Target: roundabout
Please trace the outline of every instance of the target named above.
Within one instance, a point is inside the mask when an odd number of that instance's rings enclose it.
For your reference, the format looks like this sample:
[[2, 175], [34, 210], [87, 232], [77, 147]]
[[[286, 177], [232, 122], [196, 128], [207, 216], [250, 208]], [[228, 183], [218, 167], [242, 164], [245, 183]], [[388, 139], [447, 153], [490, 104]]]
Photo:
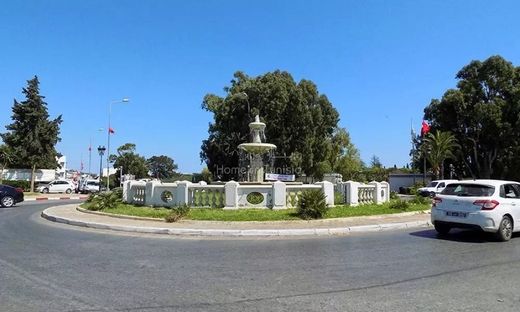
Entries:
[[306, 236], [326, 236], [347, 235], [351, 233], [376, 232], [390, 230], [424, 227], [430, 227], [430, 215], [424, 211], [416, 212], [411, 212], [389, 215], [329, 219], [306, 221], [282, 221], [262, 222], [258, 221], [238, 222], [199, 221], [189, 220], [183, 220], [173, 223], [166, 223], [159, 219], [124, 216], [91, 211], [79, 208], [77, 204], [46, 208], [42, 213], [42, 217], [50, 221], [77, 226], [98, 229], [138, 233], [146, 233], [181, 236], [216, 237], [283, 237]]
[[[518, 252], [520, 241], [517, 237], [505, 244], [494, 243], [485, 237], [461, 231], [455, 233], [448, 239], [439, 239], [431, 228], [398, 229], [384, 232], [356, 233], [346, 236], [281, 239], [246, 237], [239, 239], [180, 239], [176, 236], [96, 230], [51, 222], [40, 217], [43, 210], [62, 204], [77, 205], [79, 201], [63, 201], [55, 202], [28, 202], [9, 209], [0, 209], [0, 306], [2, 311], [260, 311], [424, 311], [446, 310], [455, 306], [461, 310], [498, 311], [496, 305], [499, 299], [500, 311], [514, 311], [518, 296], [514, 290], [518, 283], [516, 277], [520, 272]], [[495, 290], [482, 293], [472, 286], [483, 283]]]

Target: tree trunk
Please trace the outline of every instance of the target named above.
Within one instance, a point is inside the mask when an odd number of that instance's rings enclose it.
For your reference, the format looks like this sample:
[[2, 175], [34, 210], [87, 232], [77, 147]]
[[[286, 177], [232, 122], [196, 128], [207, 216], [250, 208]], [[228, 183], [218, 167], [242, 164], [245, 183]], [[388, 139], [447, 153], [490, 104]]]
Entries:
[[34, 163], [33, 165], [31, 175], [31, 179], [30, 192], [34, 192], [34, 188], [35, 176], [36, 165]]
[[442, 161], [440, 167], [440, 178], [443, 179], [444, 179], [444, 161]]

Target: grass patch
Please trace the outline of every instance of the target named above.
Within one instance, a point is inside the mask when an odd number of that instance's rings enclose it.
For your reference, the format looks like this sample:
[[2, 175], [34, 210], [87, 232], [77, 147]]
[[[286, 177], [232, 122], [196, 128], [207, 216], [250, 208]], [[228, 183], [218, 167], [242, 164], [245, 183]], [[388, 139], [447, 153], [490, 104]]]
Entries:
[[[125, 215], [141, 217], [158, 218], [162, 219], [166, 217], [171, 211], [170, 209], [162, 208], [154, 208], [150, 207], [138, 206], [128, 204], [120, 203], [114, 208], [103, 209], [100, 211], [108, 213]], [[90, 203], [83, 203], [80, 207], [85, 209], [89, 209]]]
[[24, 196], [33, 196], [42, 195], [42, 193], [38, 192], [24, 192]]
[[[301, 220], [297, 215], [295, 209], [276, 210], [264, 209], [250, 209], [232, 210], [197, 208], [192, 208], [184, 219], [189, 220], [230, 221], [272, 221], [295, 220]], [[344, 206], [338, 206], [328, 209], [324, 218], [338, 218], [347, 217], [392, 214], [396, 213], [426, 210], [430, 208], [430, 204], [422, 204], [410, 203], [405, 209], [394, 209], [392, 202], [381, 205], [361, 205], [356, 207]], [[123, 203], [118, 205], [114, 208], [102, 209], [103, 212], [116, 214], [163, 219], [171, 213], [172, 209], [162, 208], [157, 208], [138, 206]], [[89, 203], [84, 203], [81, 207], [87, 209]]]

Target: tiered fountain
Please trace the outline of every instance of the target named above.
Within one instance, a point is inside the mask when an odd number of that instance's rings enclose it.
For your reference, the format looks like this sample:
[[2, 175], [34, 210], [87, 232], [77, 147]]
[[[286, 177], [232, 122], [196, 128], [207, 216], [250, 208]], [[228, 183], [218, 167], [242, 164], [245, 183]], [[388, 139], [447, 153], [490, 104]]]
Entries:
[[255, 121], [249, 124], [251, 139], [251, 143], [243, 143], [238, 146], [239, 149], [246, 153], [241, 153], [240, 161], [242, 167], [247, 168], [246, 173], [246, 182], [254, 182], [258, 183], [264, 181], [264, 164], [272, 162], [276, 145], [268, 143], [265, 143], [265, 131], [266, 124], [260, 121], [259, 116], [255, 115]]

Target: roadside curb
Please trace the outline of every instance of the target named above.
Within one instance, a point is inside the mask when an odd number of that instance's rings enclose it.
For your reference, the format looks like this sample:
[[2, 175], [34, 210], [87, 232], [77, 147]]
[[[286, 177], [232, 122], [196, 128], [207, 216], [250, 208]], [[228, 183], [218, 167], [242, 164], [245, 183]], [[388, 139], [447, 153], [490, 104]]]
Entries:
[[[82, 208], [78, 206], [76, 210], [80, 212], [90, 214], [109, 217], [121, 219], [135, 220], [148, 221], [153, 221], [157, 222], [164, 223], [164, 219], [162, 218], [140, 217], [138, 216], [124, 215], [104, 212], [98, 211], [94, 211]], [[294, 220], [290, 222], [306, 224], [310, 222], [318, 224], [319, 223], [323, 223], [334, 220], [335, 221], [348, 220], [357, 219], [355, 218], [377, 217], [378, 215], [372, 216], [357, 216], [340, 218], [328, 219], [302, 220]], [[220, 221], [202, 220], [198, 220], [199, 223], [204, 223], [209, 225], [213, 224], [232, 223], [237, 224], [243, 222], [250, 224], [256, 224], [268, 222], [287, 222], [286, 220], [272, 221]], [[421, 214], [430, 214], [430, 210], [415, 211], [395, 214], [403, 217]], [[182, 222], [183, 220], [179, 221]]]
[[116, 214], [97, 211], [93, 211], [82, 208], [78, 206], [77, 208], [76, 206], [76, 210], [82, 213], [104, 216], [115, 218], [133, 220], [152, 221], [164, 223], [164, 219], [145, 217], [132, 216], [126, 215], [122, 215]]
[[52, 200], [79, 200], [86, 199], [89, 197], [87, 196], [65, 196], [61, 197], [34, 197], [24, 198], [24, 201], [33, 201]]
[[114, 225], [97, 222], [91, 222], [61, 217], [53, 214], [49, 211], [52, 207], [44, 210], [41, 214], [42, 217], [50, 221], [60, 223], [90, 228], [134, 233], [163, 234], [179, 236], [204, 237], [284, 237], [307, 236], [330, 236], [347, 235], [351, 233], [359, 233], [378, 232], [401, 229], [427, 227], [431, 227], [431, 221], [416, 221], [396, 223], [389, 223], [343, 227], [321, 228], [272, 229], [213, 229], [209, 228], [205, 229], [185, 228], [152, 227], [123, 225]]

